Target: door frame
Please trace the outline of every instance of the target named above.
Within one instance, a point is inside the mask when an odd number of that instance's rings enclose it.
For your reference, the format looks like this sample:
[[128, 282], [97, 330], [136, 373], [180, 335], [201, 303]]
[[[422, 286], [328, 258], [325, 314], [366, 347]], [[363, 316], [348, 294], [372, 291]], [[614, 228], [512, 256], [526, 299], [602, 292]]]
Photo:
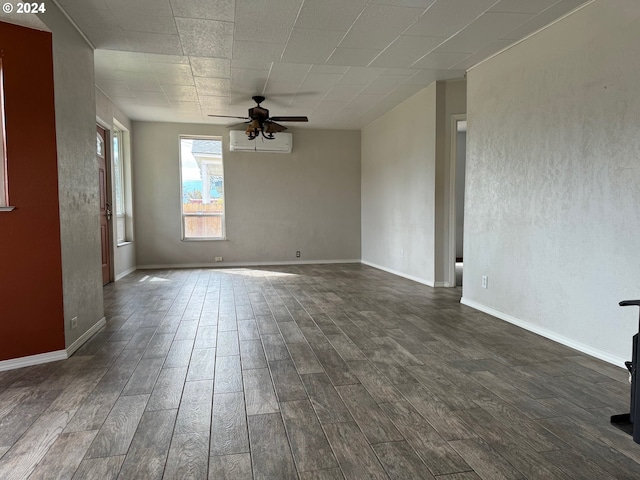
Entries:
[[[108, 203], [113, 207], [113, 203], [112, 168], [112, 126], [98, 117], [96, 117], [96, 126], [102, 128], [105, 132], [105, 158], [106, 180], [106, 198]], [[109, 218], [107, 225], [107, 231], [109, 242], [108, 254], [109, 258], [109, 283], [113, 283], [115, 278], [115, 268], [114, 264], [115, 258], [115, 254], [113, 238], [113, 221]]]
[[448, 273], [449, 281], [448, 283], [450, 287], [456, 287], [455, 265], [456, 261], [456, 180], [457, 148], [457, 122], [467, 120], [467, 114], [453, 114], [451, 117], [451, 132], [450, 139], [451, 143], [450, 150], [450, 186], [449, 191], [450, 195], [449, 200], [449, 244]]

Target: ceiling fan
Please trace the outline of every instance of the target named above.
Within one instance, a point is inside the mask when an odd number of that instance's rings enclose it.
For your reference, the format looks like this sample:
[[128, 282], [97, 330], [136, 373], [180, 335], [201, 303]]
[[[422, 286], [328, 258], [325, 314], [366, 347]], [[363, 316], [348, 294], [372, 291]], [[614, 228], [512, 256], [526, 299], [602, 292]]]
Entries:
[[252, 98], [258, 106], [248, 109], [248, 117], [242, 117], [219, 115], [208, 115], [212, 117], [227, 118], [236, 118], [246, 120], [245, 124], [249, 124], [245, 130], [250, 141], [261, 135], [266, 139], [274, 139], [274, 133], [281, 132], [288, 128], [275, 122], [308, 122], [307, 116], [279, 116], [269, 117], [269, 110], [259, 106], [265, 100], [265, 96], [253, 96]]

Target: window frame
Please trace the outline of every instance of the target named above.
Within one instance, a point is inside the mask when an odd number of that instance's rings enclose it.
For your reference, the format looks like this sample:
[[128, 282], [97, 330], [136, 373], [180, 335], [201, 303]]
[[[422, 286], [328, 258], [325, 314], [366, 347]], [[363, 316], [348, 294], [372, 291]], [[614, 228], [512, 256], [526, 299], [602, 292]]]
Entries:
[[[130, 143], [130, 131], [114, 118], [111, 133], [111, 155], [112, 163], [111, 167], [112, 175], [112, 196], [114, 200], [113, 210], [115, 219], [114, 226], [117, 247], [127, 245], [133, 242], [133, 228], [132, 195]], [[118, 214], [117, 189], [116, 191], [118, 181], [116, 177], [116, 153], [119, 161], [120, 186], [122, 197], [122, 202], [123, 212]], [[114, 147], [114, 139], [118, 137], [118, 153]], [[120, 239], [120, 231], [119, 224], [123, 225], [124, 235]]]
[[[227, 241], [226, 230], [226, 197], [225, 174], [225, 167], [223, 141], [222, 136], [205, 135], [179, 134], [178, 139], [178, 145], [179, 153], [178, 158], [179, 182], [179, 189], [181, 236], [181, 241], [191, 242], [210, 241]], [[222, 184], [222, 196], [223, 200], [222, 205], [222, 213], [203, 213], [185, 214], [183, 207], [184, 192], [183, 190], [182, 167], [182, 139], [201, 140], [212, 140], [219, 141], [221, 145], [221, 150]], [[221, 217], [221, 237], [190, 237], [186, 236], [185, 217]]]

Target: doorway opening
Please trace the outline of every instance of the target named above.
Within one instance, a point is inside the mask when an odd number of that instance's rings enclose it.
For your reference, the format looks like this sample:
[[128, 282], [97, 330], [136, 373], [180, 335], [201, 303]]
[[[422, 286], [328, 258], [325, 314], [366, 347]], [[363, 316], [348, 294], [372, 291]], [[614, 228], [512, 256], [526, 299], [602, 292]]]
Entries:
[[463, 268], [464, 264], [463, 251], [464, 215], [466, 152], [467, 123], [465, 114], [452, 115], [451, 155], [450, 163], [451, 167], [450, 177], [451, 181], [450, 190], [450, 260], [449, 258], [451, 287], [462, 287], [463, 279]]

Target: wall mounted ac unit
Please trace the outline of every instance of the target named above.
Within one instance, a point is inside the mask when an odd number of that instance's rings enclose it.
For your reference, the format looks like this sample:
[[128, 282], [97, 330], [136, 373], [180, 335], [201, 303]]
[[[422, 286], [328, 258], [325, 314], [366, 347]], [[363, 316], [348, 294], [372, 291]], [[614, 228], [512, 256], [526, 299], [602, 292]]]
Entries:
[[249, 140], [245, 132], [241, 130], [230, 130], [230, 151], [239, 152], [283, 153], [291, 153], [292, 147], [292, 134], [284, 132], [276, 133], [275, 139], [269, 140], [259, 137], [253, 140]]

